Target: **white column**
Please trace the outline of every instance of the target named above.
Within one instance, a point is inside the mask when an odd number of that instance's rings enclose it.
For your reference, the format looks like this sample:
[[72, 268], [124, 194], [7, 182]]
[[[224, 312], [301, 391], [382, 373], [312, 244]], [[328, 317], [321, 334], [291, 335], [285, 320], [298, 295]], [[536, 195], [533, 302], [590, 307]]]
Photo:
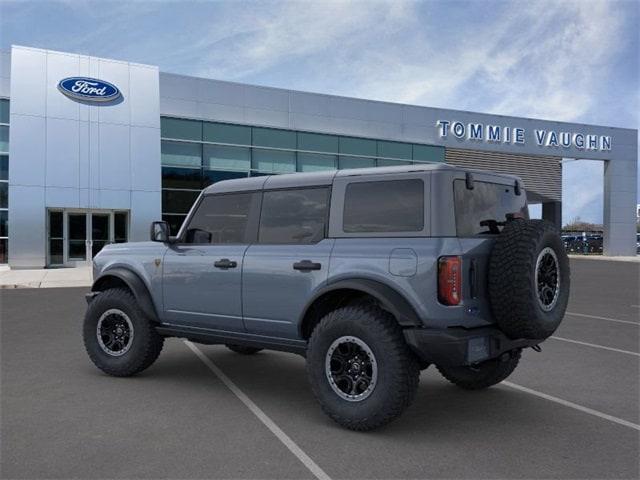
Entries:
[[637, 193], [637, 146], [627, 158], [617, 158], [605, 162], [604, 173], [604, 210], [603, 214], [604, 226], [604, 255], [613, 256], [631, 256], [636, 255], [636, 215]]

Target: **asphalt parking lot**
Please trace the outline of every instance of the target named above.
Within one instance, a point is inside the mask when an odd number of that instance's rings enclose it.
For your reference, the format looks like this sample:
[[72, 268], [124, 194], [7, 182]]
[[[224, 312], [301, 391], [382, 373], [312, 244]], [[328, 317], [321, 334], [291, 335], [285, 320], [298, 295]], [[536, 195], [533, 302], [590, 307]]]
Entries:
[[572, 294], [567, 316], [555, 336], [543, 344], [541, 354], [527, 349], [521, 363], [508, 382], [481, 392], [465, 392], [445, 382], [432, 367], [423, 372], [416, 401], [399, 420], [380, 430], [364, 434], [342, 430], [320, 411], [307, 384], [303, 359], [291, 354], [263, 352], [251, 357], [237, 355], [220, 346], [197, 346], [196, 353], [182, 340], [169, 339], [157, 363], [137, 377], [122, 379], [105, 376], [90, 363], [83, 349], [80, 326], [85, 307], [82, 288], [0, 290], [1, 382], [1, 478], [321, 478], [639, 478], [640, 446], [639, 263], [573, 259], [572, 264]]

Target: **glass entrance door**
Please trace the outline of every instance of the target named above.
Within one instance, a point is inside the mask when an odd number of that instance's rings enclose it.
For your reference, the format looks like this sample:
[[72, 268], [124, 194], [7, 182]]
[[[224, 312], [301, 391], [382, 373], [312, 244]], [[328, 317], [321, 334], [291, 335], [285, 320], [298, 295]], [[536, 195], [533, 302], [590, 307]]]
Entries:
[[91, 258], [93, 258], [104, 246], [110, 242], [111, 236], [110, 220], [112, 213], [93, 213], [91, 216]]
[[67, 242], [68, 260], [73, 261], [86, 261], [87, 239], [87, 213], [67, 213]]
[[120, 243], [128, 241], [128, 223], [129, 215], [127, 211], [112, 211], [104, 210], [96, 211], [60, 210], [49, 210], [47, 218], [48, 222], [47, 266], [74, 266], [88, 262], [106, 245], [110, 243]]

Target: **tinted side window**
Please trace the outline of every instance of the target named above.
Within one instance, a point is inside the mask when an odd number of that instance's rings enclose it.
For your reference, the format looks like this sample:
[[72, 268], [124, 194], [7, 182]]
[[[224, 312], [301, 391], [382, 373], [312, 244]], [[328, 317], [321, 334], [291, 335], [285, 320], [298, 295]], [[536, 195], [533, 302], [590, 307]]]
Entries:
[[343, 231], [347, 233], [374, 232], [414, 232], [424, 230], [424, 182], [420, 179], [409, 179], [351, 183], [346, 187], [343, 220]]
[[489, 226], [481, 226], [480, 222], [487, 220], [494, 220], [498, 222], [505, 222], [507, 213], [517, 213], [524, 218], [528, 218], [528, 209], [524, 192], [519, 196], [515, 195], [514, 187], [498, 184], [475, 181], [473, 190], [467, 189], [465, 180], [454, 180], [454, 189], [456, 227], [458, 236], [470, 236], [490, 233]]
[[255, 207], [259, 194], [251, 193], [238, 193], [236, 194], [210, 195], [203, 198], [190, 221], [186, 233], [185, 242], [197, 244], [220, 244], [247, 243], [251, 242], [249, 223], [251, 212]]
[[263, 197], [259, 231], [259, 242], [269, 244], [309, 244], [318, 242], [324, 238], [329, 200], [329, 188], [306, 188], [264, 192]]

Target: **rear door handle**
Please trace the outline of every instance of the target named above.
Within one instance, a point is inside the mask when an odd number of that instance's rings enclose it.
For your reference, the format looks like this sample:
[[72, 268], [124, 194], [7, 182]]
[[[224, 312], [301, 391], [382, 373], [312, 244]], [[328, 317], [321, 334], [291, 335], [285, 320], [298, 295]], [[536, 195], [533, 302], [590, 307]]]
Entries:
[[321, 264], [319, 263], [313, 262], [309, 260], [302, 260], [302, 261], [294, 263], [293, 265], [293, 269], [303, 271], [320, 270], [321, 268]]
[[236, 261], [232, 261], [226, 258], [224, 258], [214, 262], [214, 267], [222, 269], [236, 268], [237, 267], [237, 263]]

